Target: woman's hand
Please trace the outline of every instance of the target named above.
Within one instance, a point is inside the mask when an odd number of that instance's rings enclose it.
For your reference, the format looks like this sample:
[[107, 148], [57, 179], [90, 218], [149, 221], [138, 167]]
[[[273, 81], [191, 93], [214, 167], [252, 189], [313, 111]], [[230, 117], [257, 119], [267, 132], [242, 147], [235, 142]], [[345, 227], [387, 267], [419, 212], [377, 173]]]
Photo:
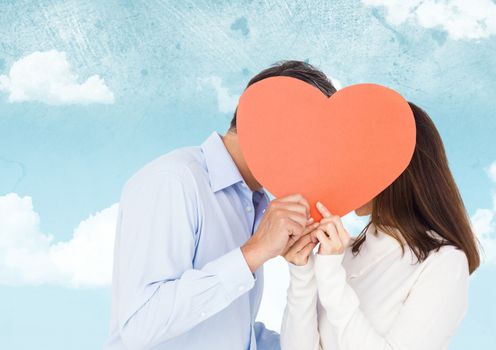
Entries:
[[321, 202], [317, 202], [317, 208], [323, 217], [317, 229], [312, 233], [320, 243], [318, 254], [323, 255], [339, 255], [344, 253], [350, 242], [351, 238], [349, 234], [343, 225], [340, 217], [336, 215], [332, 215], [326, 207]]
[[312, 223], [307, 225], [301, 237], [293, 244], [287, 249], [283, 256], [287, 261], [295, 265], [302, 266], [307, 264], [310, 255], [315, 247], [319, 243], [315, 235], [314, 231], [319, 225], [319, 223]]

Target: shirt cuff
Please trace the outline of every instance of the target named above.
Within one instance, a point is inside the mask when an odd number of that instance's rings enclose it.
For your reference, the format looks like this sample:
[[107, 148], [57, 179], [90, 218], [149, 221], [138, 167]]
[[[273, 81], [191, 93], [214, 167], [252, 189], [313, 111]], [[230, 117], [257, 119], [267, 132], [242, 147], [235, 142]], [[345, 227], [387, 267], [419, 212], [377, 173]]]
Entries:
[[342, 269], [342, 264], [344, 253], [337, 255], [326, 255], [316, 254], [315, 259], [315, 270], [316, 274], [327, 274], [335, 272]]
[[296, 265], [290, 262], [288, 262], [288, 263], [290, 274], [296, 277], [306, 275], [311, 272], [313, 272], [314, 266], [314, 254], [310, 254], [309, 258], [308, 259], [307, 264], [303, 265]]
[[327, 311], [326, 316], [327, 320], [335, 327], [340, 328], [346, 326], [353, 314], [359, 308], [359, 301], [356, 294], [346, 281], [346, 272], [342, 264], [344, 254], [338, 255], [317, 255], [315, 261], [315, 272], [319, 297], [322, 306]]
[[317, 254], [315, 257], [315, 265], [314, 270], [318, 285], [327, 285], [340, 284], [346, 282], [346, 274], [344, 269], [342, 265], [344, 254], [336, 255], [325, 255]]
[[209, 263], [202, 269], [205, 271], [212, 272], [217, 275], [232, 298], [236, 298], [242, 295], [251, 289], [252, 289], [255, 283], [255, 278], [250, 269], [239, 247]]

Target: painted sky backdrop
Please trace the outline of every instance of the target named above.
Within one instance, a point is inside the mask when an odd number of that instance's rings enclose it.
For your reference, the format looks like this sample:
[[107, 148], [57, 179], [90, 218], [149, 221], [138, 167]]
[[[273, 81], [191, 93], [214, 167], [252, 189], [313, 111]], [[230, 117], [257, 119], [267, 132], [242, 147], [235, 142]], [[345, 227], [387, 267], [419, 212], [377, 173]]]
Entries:
[[[109, 280], [116, 205], [124, 182], [145, 163], [176, 147], [199, 144], [214, 130], [225, 132], [240, 94], [250, 77], [281, 59], [301, 59], [317, 66], [342, 86], [365, 82], [387, 85], [426, 109], [440, 130], [457, 183], [488, 257], [472, 279], [469, 311], [450, 349], [492, 349], [496, 343], [496, 199], [496, 3], [491, 0], [416, 0], [400, 2], [386, 0], [298, 1], [55, 1], [5, 1], [0, 1], [0, 345], [3, 349], [100, 349], [107, 333], [110, 302]], [[265, 297], [259, 319], [277, 329], [284, 304], [287, 275], [284, 261], [276, 260], [267, 265]], [[354, 231], [358, 226], [355, 219], [350, 219]]]

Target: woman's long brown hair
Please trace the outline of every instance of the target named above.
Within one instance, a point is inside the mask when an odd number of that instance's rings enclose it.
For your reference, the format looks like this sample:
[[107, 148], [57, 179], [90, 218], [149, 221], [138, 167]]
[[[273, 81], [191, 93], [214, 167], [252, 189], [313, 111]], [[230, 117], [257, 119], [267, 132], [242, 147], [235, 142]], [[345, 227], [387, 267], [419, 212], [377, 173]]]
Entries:
[[[477, 239], [472, 231], [469, 219], [458, 189], [450, 170], [441, 138], [434, 124], [427, 113], [413, 103], [409, 103], [414, 115], [417, 132], [415, 149], [411, 162], [404, 172], [388, 187], [372, 201], [372, 212], [369, 224], [357, 237], [352, 244], [352, 252], [356, 255], [360, 251], [360, 247], [366, 238], [365, 231], [371, 223], [400, 242], [404, 239], [420, 262], [424, 261], [432, 250], [437, 250], [444, 245], [453, 245], [465, 252], [468, 260], [470, 274], [476, 270], [480, 263]], [[426, 233], [433, 230], [445, 240], [440, 240]]]

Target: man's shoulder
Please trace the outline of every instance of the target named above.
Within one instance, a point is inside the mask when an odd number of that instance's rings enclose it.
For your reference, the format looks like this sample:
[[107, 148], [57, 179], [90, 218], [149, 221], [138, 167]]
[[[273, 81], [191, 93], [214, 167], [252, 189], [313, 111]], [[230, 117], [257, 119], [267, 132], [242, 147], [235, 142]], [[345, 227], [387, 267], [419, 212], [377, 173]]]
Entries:
[[198, 177], [206, 176], [206, 168], [204, 158], [200, 146], [193, 146], [175, 149], [155, 159], [148, 163], [131, 176], [124, 186], [124, 190], [138, 186], [145, 183], [154, 182], [169, 181], [173, 179], [187, 185], [193, 185], [198, 179]]

